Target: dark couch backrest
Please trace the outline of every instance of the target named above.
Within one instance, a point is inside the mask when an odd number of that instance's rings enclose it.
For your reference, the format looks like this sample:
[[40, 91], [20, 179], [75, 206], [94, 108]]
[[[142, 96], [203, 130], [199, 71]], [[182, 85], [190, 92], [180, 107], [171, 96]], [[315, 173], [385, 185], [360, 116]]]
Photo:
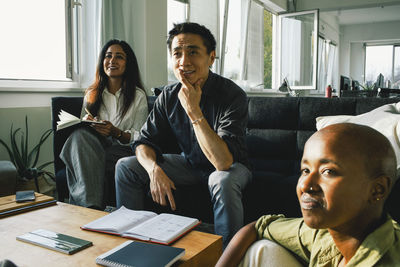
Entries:
[[254, 170], [275, 172], [290, 175], [297, 173], [299, 169], [299, 164], [303, 151], [304, 145], [307, 140], [316, 130], [316, 118], [320, 116], [339, 115], [358, 115], [372, 110], [385, 104], [392, 103], [400, 101], [400, 98], [331, 98], [309, 97], [249, 97], [249, 117], [246, 140], [251, 162]]
[[82, 109], [83, 97], [52, 97], [52, 128], [54, 133], [53, 144], [54, 162], [55, 174], [59, 170], [65, 166], [59, 157], [59, 155], [64, 144], [64, 143], [74, 128], [67, 128], [60, 131], [56, 131], [58, 118], [58, 115], [61, 109], [75, 116], [80, 117], [81, 109]]
[[[54, 163], [55, 173], [56, 173], [65, 166], [59, 157], [59, 155], [66, 139], [75, 128], [71, 127], [64, 129], [60, 131], [56, 131], [57, 123], [58, 119], [58, 115], [61, 109], [78, 117], [80, 117], [83, 101], [83, 97], [52, 97], [52, 127], [54, 134], [53, 143]], [[152, 109], [156, 98], [155, 96], [148, 96], [148, 107], [150, 111]]]
[[[265, 170], [274, 171], [282, 173], [293, 174], [298, 170], [298, 163], [301, 157], [306, 140], [316, 131], [315, 120], [318, 116], [339, 115], [358, 115], [369, 111], [387, 103], [392, 103], [400, 101], [400, 98], [333, 98], [299, 97], [295, 98], [289, 97], [249, 97], [249, 116], [246, 139], [249, 155], [255, 170]], [[52, 97], [52, 126], [54, 131], [54, 149], [55, 171], [59, 170], [64, 167], [63, 162], [58, 158], [63, 145], [73, 128], [60, 131], [55, 131], [59, 113], [61, 109], [79, 117], [81, 112], [83, 97]], [[148, 106], [150, 111], [153, 107], [156, 96], [148, 96]]]

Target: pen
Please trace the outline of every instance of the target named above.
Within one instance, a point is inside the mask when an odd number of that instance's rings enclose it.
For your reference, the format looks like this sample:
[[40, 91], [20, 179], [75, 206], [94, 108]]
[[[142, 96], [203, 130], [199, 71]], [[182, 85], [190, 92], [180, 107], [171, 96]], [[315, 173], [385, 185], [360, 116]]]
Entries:
[[85, 110], [89, 116], [90, 115], [93, 119], [94, 121], [98, 121], [98, 119], [91, 114], [89, 110], [85, 107]]
[[85, 110], [89, 116], [90, 115], [93, 119], [95, 118], [85, 106]]

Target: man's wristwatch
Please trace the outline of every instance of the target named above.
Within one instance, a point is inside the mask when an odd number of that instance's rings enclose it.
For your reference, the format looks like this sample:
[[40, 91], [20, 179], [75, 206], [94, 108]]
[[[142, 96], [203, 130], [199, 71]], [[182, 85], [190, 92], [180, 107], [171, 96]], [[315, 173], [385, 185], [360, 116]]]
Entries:
[[116, 137], [115, 135], [115, 138], [118, 139], [122, 136], [123, 131], [121, 129], [119, 133]]

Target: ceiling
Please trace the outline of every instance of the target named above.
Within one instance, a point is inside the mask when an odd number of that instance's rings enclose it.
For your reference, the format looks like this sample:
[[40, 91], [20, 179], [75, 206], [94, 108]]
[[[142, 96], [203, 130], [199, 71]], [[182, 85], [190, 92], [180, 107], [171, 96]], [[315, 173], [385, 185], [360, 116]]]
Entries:
[[[389, 5], [391, 6], [374, 7], [370, 8], [352, 9], [332, 11], [327, 12], [332, 15], [337, 16], [339, 25], [359, 24], [395, 21], [400, 21], [400, 5]], [[324, 16], [322, 15], [326, 12], [320, 12], [320, 16]]]

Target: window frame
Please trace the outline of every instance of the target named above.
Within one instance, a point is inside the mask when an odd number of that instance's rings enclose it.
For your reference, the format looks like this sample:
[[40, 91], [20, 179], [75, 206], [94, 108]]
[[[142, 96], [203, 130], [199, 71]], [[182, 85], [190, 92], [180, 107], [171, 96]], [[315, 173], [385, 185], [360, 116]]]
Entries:
[[[278, 76], [277, 70], [274, 66], [276, 65], [277, 55], [277, 41], [278, 23], [277, 23], [279, 14], [282, 10], [275, 6], [269, 6], [264, 2], [260, 0], [248, 0], [246, 12], [250, 12], [250, 7], [254, 4], [261, 6], [264, 10], [272, 14], [273, 25], [272, 30], [272, 71], [271, 75], [272, 83], [272, 88], [266, 88], [263, 86], [261, 89], [259, 86], [253, 87], [247, 87], [242, 84], [243, 82], [245, 85], [247, 80], [243, 80], [239, 79], [233, 81], [240, 84], [246, 93], [273, 93], [282, 94], [278, 89], [279, 86], [276, 81], [276, 77]], [[224, 14], [223, 27], [221, 42], [221, 54], [219, 73], [224, 73], [225, 61], [225, 53], [222, 53], [222, 51], [225, 51], [226, 44], [226, 40], [227, 26], [228, 18], [229, 0], [225, 0]], [[244, 55], [241, 59], [241, 64], [239, 73], [239, 77], [246, 77], [248, 73], [247, 72], [247, 59], [248, 33], [248, 25], [249, 21], [247, 21], [246, 27], [246, 40], [241, 41], [246, 47], [242, 48], [244, 52]], [[264, 82], [262, 79], [262, 85], [264, 85]]]
[[375, 43], [364, 43], [364, 63], [363, 84], [366, 84], [366, 73], [367, 67], [366, 63], [367, 55], [366, 51], [368, 46], [392, 46], [392, 50], [393, 50], [392, 56], [391, 69], [392, 69], [391, 74], [392, 77], [391, 82], [393, 82], [395, 71], [395, 65], [394, 67], [395, 61], [395, 56], [396, 47], [400, 47], [400, 43], [398, 42], [381, 42]]
[[71, 91], [81, 91], [79, 68], [80, 62], [80, 49], [81, 15], [81, 8], [82, 4], [80, 2], [72, 0], [64, 0], [66, 17], [66, 26], [65, 30], [66, 38], [66, 80], [57, 80], [23, 79], [12, 79], [0, 78], [0, 92], [48, 92]]
[[[310, 10], [298, 12], [287, 12], [277, 5], [269, 5], [265, 2], [261, 0], [249, 0], [248, 6], [254, 3], [260, 5], [265, 10], [273, 14], [272, 43], [272, 69], [271, 73], [272, 79], [271, 88], [258, 87], [254, 88], [241, 86], [247, 94], [270, 94], [287, 95], [279, 91], [279, 87], [281, 84], [281, 66], [280, 62], [281, 58], [280, 36], [281, 38], [280, 29], [281, 25], [280, 20], [281, 15], [285, 16], [309, 13], [316, 13], [314, 20], [314, 29], [316, 38], [314, 42], [315, 50], [314, 54], [313, 79], [313, 85], [306, 88], [294, 88], [292, 89], [304, 90], [308, 91], [312, 94], [322, 94], [317, 89], [318, 76], [317, 72], [318, 68], [318, 47], [319, 25], [319, 10]], [[222, 32], [220, 32], [220, 43], [217, 48], [220, 52], [220, 64], [216, 69], [216, 73], [224, 73], [225, 65], [225, 52], [226, 43], [227, 25], [229, 13], [229, 4], [230, 0], [224, 0], [223, 5], [223, 16], [220, 22], [222, 26]], [[246, 71], [246, 66], [242, 66], [245, 64], [247, 55], [245, 53], [244, 58], [241, 58], [240, 75], [238, 76], [243, 76], [243, 70]], [[184, 0], [174, 0], [179, 2], [186, 3], [189, 10], [191, 8], [190, 1]], [[239, 83], [246, 82], [239, 79], [234, 81]], [[246, 40], [245, 45], [249, 45]], [[246, 36], [249, 34], [246, 31]], [[247, 47], [243, 49], [246, 51]]]
[[296, 85], [298, 86], [290, 85], [291, 90], [300, 90], [317, 91], [318, 77], [317, 70], [318, 72], [318, 53], [319, 31], [319, 12], [318, 8], [313, 10], [309, 10], [296, 12], [291, 12], [279, 14], [278, 19], [278, 45], [277, 49], [279, 50], [277, 55], [278, 57], [278, 65], [277, 69], [278, 77], [277, 75], [278, 81], [283, 80], [282, 71], [282, 22], [283, 18], [304, 15], [310, 14], [314, 14], [314, 28], [313, 26], [314, 34], [314, 39], [312, 44], [315, 48], [313, 52], [313, 69], [312, 67], [313, 74], [312, 81], [312, 85], [308, 86], [309, 85]]
[[[179, 82], [178, 81], [174, 75], [173, 73], [172, 60], [169, 49], [167, 48], [167, 84], [173, 84], [177, 82]], [[175, 1], [185, 5], [185, 8], [184, 21], [187, 22], [189, 21], [190, 5], [190, 1], [188, 0], [169, 0], [171, 1]], [[171, 30], [167, 28], [167, 30], [166, 34], [168, 35], [168, 31]], [[167, 22], [168, 24], [168, 20], [167, 18]], [[169, 78], [172, 77], [172, 79]], [[167, 3], [168, 5], [168, 0]]]
[[[319, 54], [321, 51], [319, 50], [320, 40], [318, 42], [318, 54], [317, 83], [317, 90], [310, 90], [310, 95], [324, 95], [325, 93], [326, 88], [324, 87], [319, 88], [319, 84], [321, 80], [319, 76], [319, 70], [321, 66], [321, 62], [319, 59]], [[325, 37], [322, 33], [319, 33], [319, 34], [318, 38], [323, 40], [324, 45], [331, 45], [335, 47], [335, 53], [334, 63], [338, 64], [338, 63], [335, 59], [337, 59], [339, 50], [339, 48], [338, 44], [334, 41]], [[338, 88], [337, 81], [336, 83], [335, 78], [332, 78], [332, 83], [325, 85], [331, 85], [332, 88]], [[326, 75], [328, 75], [327, 69], [326, 71]], [[327, 54], [323, 55], [326, 56], [326, 55]], [[335, 69], [332, 70], [335, 71]], [[329, 63], [328, 66], [329, 68]]]

